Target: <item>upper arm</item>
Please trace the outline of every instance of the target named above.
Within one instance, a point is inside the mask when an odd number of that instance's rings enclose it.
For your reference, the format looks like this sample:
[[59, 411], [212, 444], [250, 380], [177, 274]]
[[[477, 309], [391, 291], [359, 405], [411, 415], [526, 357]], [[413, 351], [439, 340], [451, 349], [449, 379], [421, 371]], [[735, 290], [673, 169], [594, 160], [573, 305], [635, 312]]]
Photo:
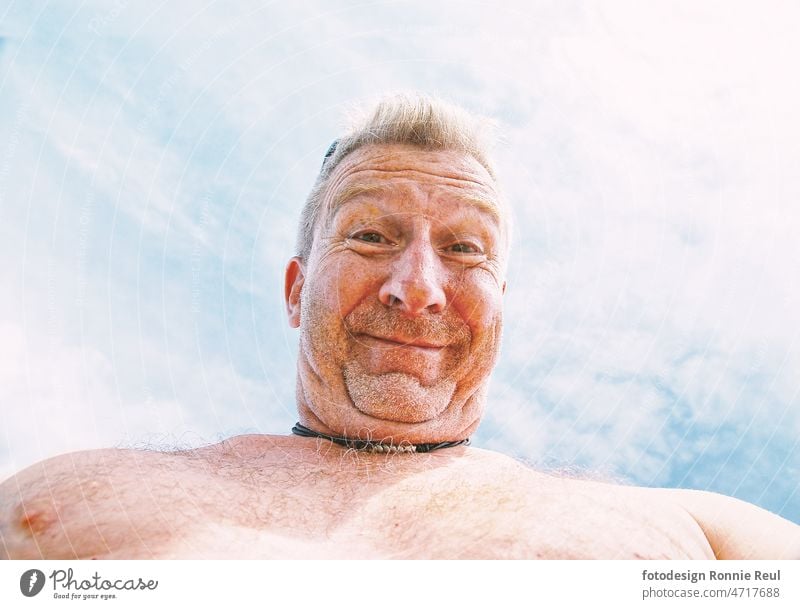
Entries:
[[711, 492], [679, 489], [669, 489], [672, 498], [688, 512], [701, 527], [718, 559], [800, 559], [800, 526], [759, 507], [741, 500]]

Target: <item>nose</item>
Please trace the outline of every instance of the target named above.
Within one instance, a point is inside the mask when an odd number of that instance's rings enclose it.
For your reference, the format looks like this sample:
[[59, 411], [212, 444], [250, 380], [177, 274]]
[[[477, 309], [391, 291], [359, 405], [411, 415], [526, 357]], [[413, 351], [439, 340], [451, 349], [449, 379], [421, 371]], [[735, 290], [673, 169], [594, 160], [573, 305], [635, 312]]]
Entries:
[[421, 240], [409, 244], [393, 262], [389, 276], [379, 290], [379, 300], [388, 307], [396, 307], [411, 317], [427, 313], [439, 313], [445, 308], [446, 298], [441, 275], [440, 262], [430, 243]]

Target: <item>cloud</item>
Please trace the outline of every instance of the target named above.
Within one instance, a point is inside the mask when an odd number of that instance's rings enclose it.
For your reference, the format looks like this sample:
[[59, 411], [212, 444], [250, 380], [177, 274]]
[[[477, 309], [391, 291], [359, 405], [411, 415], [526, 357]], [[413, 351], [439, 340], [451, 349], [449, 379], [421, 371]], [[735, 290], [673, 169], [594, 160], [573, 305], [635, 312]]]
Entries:
[[[66, 345], [59, 336], [40, 331], [33, 326], [22, 327], [5, 322], [0, 325], [0, 402], [3, 406], [0, 426], [0, 480], [41, 459], [67, 452], [112, 446], [124, 447], [187, 448], [214, 442], [237, 433], [287, 430], [294, 417], [293, 406], [285, 392], [270, 386], [270, 380], [255, 381], [240, 375], [226, 362], [202, 361], [184, 353], [165, 354], [126, 337], [121, 348], [130, 352], [121, 356], [118, 348], [114, 360], [90, 344]], [[131, 356], [147, 357], [146, 371], [132, 372], [122, 363]]]
[[[294, 243], [294, 223], [345, 104], [388, 90], [420, 87], [500, 118], [506, 131], [497, 162], [517, 217], [508, 292], [505, 345], [492, 387], [492, 402], [476, 442], [552, 467], [592, 468], [647, 484], [686, 484], [723, 489], [794, 514], [800, 509], [797, 489], [800, 370], [795, 313], [800, 307], [796, 164], [800, 157], [799, 84], [791, 75], [799, 43], [791, 27], [799, 10], [787, 4], [671, 3], [669, 9], [643, 3], [474, 5], [346, 4], [195, 6], [171, 3], [156, 8], [88, 2], [75, 12], [56, 8], [43, 17], [16, 7], [6, 27], [30, 36], [5, 40], [2, 111], [15, 119], [0, 126], [0, 194], [9, 235], [0, 245], [4, 298], [0, 300], [4, 471], [56, 451], [129, 442], [198, 442], [238, 430], [282, 431], [292, 419], [294, 337], [283, 324], [280, 295], [281, 271]], [[29, 409], [44, 418], [34, 434], [24, 416]]]

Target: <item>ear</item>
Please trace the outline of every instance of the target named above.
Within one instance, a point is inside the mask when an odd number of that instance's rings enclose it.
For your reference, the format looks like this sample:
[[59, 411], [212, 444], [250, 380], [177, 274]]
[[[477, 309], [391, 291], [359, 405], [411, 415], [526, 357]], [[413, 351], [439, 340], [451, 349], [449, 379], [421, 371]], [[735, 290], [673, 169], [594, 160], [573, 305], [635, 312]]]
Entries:
[[506, 289], [506, 284], [505, 280], [502, 285], [502, 293], [504, 296]]
[[303, 265], [301, 259], [297, 257], [293, 257], [287, 265], [285, 273], [285, 303], [290, 327], [297, 329], [300, 325], [301, 296], [304, 279]]

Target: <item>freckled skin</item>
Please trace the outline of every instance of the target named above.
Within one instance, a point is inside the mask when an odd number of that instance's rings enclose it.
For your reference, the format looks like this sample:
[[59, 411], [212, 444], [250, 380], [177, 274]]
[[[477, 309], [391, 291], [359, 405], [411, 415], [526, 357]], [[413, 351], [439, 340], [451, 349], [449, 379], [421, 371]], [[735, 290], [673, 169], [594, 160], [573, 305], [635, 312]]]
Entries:
[[[320, 218], [309, 260], [292, 259], [287, 269], [287, 306], [291, 323], [301, 329], [298, 371], [298, 405], [301, 423], [327, 434], [390, 439], [396, 442], [435, 442], [464, 439], [475, 430], [483, 411], [488, 380], [496, 359], [501, 339], [504, 280], [504, 235], [498, 221], [484, 210], [461, 199], [466, 196], [498, 199], [491, 177], [477, 161], [459, 152], [425, 151], [409, 146], [368, 146], [345, 158], [333, 173], [323, 204], [328, 207], [337, 193], [357, 185], [377, 186], [380, 190], [357, 196]], [[375, 337], [396, 339], [395, 343], [375, 341]], [[419, 347], [416, 341], [435, 346]]]

